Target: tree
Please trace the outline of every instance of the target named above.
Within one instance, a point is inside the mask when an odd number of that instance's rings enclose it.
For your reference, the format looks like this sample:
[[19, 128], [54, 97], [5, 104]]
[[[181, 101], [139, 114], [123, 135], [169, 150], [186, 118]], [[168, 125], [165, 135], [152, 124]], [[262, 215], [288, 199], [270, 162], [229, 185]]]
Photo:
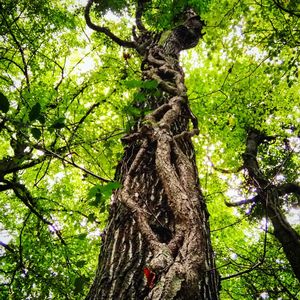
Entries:
[[[143, 56], [142, 65], [142, 80], [133, 83], [141, 87], [139, 97], [133, 105], [140, 109], [142, 115], [149, 111], [145, 117], [139, 117], [132, 129], [123, 139], [125, 146], [125, 154], [118, 167], [116, 178], [122, 185], [114, 194], [110, 212], [109, 225], [106, 232], [96, 278], [87, 299], [218, 299], [218, 277], [215, 266], [209, 233], [208, 214], [199, 185], [191, 137], [199, 132], [197, 120], [190, 110], [188, 100], [183, 71], [179, 64], [179, 55], [181, 51], [196, 46], [202, 35], [203, 22], [193, 10], [186, 10], [183, 22], [170, 31], [164, 41], [160, 43], [160, 37], [166, 33], [152, 33], [145, 28], [141, 20], [145, 6], [144, 1], [138, 1], [136, 16], [136, 23], [139, 33], [134, 31], [134, 42], [123, 41], [111, 33], [108, 28], [95, 25], [90, 18], [91, 0], [86, 7], [85, 16], [88, 26], [96, 31], [104, 33], [121, 46], [136, 49], [139, 54]], [[193, 131], [189, 130], [189, 119], [193, 124]], [[146, 274], [147, 284], [143, 281]]]
[[[119, 293], [115, 298], [143, 293], [142, 297], [166, 293], [193, 299], [199, 290], [192, 283], [187, 292], [185, 286], [188, 280], [206, 278], [199, 286], [216, 298], [220, 284], [220, 299], [299, 299], [298, 267], [299, 219], [299, 32], [299, 7], [297, 1], [266, 0], [255, 2], [249, 0], [233, 1], [95, 1], [92, 7], [84, 1], [33, 1], [9, 0], [0, 3], [0, 223], [0, 299], [77, 299], [90, 298], [107, 284], [102, 292]], [[186, 210], [187, 199], [199, 199], [192, 203], [196, 209]], [[190, 245], [195, 252], [185, 250], [192, 233], [196, 235]], [[85, 15], [88, 22], [96, 31], [87, 29]], [[98, 271], [94, 278], [100, 248]], [[200, 221], [190, 226], [198, 216]], [[189, 260], [181, 259], [182, 252]], [[207, 209], [210, 214], [209, 230]]]
[[[234, 203], [227, 203], [228, 206], [238, 206], [251, 203], [255, 205], [251, 208], [261, 211], [257, 214], [262, 214], [261, 210], [264, 210], [263, 215], [271, 220], [274, 230], [274, 234], [283, 247], [283, 250], [296, 276], [300, 281], [300, 256], [297, 250], [300, 246], [300, 237], [296, 230], [293, 229], [282, 213], [281, 208], [280, 198], [290, 194], [300, 195], [300, 187], [294, 183], [286, 183], [278, 185], [275, 185], [265, 177], [259, 167], [257, 160], [258, 147], [265, 142], [273, 140], [274, 137], [265, 136], [262, 132], [251, 129], [248, 134], [245, 153], [243, 154], [244, 166], [247, 170], [248, 174], [253, 186], [257, 189], [258, 194], [250, 199]], [[258, 208], [254, 206], [261, 206]]]

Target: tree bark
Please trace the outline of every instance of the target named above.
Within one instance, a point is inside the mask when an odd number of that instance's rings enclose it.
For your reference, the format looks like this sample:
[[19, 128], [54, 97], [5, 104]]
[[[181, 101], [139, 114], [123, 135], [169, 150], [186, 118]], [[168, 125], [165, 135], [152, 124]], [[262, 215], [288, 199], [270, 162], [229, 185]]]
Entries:
[[189, 107], [183, 71], [179, 64], [179, 54], [182, 50], [194, 47], [201, 37], [202, 21], [193, 11], [188, 11], [183, 25], [176, 27], [162, 45], [157, 44], [158, 36], [147, 31], [139, 21], [140, 36], [135, 38], [138, 52], [143, 55], [142, 78], [144, 82], [155, 80], [158, 85], [156, 89], [141, 89], [146, 101], [134, 104], [143, 112], [151, 110], [145, 117], [138, 120], [131, 133], [123, 138], [124, 148], [124, 156], [117, 169], [116, 178], [123, 186], [112, 195], [109, 220], [102, 246], [95, 280], [86, 299], [90, 300], [101, 299], [206, 299], [218, 299], [219, 277], [215, 267], [213, 251], [211, 245], [207, 209], [199, 184], [195, 160], [195, 155], [191, 137], [199, 132], [197, 121]]
[[271, 181], [267, 180], [260, 169], [257, 160], [258, 147], [264, 142], [274, 139], [256, 130], [252, 130], [249, 131], [246, 143], [246, 150], [243, 155], [244, 165], [247, 170], [252, 181], [257, 191], [257, 196], [254, 198], [256, 203], [260, 203], [263, 207], [265, 211], [265, 215], [272, 223], [274, 230], [274, 235], [281, 244], [286, 257], [290, 264], [296, 277], [300, 281], [300, 237], [296, 230], [292, 227], [286, 219], [280, 207], [281, 205], [280, 196], [286, 195], [291, 193], [298, 194], [300, 189], [298, 185], [290, 183], [288, 183], [282, 186], [275, 186]]

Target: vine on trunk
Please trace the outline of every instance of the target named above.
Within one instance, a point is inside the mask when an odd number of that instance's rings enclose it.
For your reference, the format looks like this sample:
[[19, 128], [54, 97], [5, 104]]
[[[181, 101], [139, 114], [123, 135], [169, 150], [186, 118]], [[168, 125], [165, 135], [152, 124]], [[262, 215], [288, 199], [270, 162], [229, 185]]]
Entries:
[[[136, 22], [139, 34], [133, 29], [134, 42], [121, 41], [111, 33], [107, 34], [107, 28], [91, 25], [89, 10], [93, 1], [89, 1], [86, 11], [87, 24], [92, 28], [106, 34], [121, 46], [133, 47], [143, 56], [142, 71], [142, 81], [157, 81], [157, 94], [142, 90], [147, 100], [139, 106], [152, 112], [138, 120], [131, 133], [122, 139], [125, 147], [124, 156], [117, 169], [116, 178], [122, 183], [122, 187], [113, 196], [106, 238], [103, 245], [96, 277], [87, 299], [218, 299], [219, 278], [215, 268], [209, 233], [208, 214], [204, 200], [200, 190], [191, 137], [199, 132], [197, 119], [190, 110], [184, 82], [184, 73], [179, 64], [179, 52], [194, 47], [203, 35], [201, 31], [204, 25], [199, 16], [191, 9], [185, 12], [185, 22], [171, 31], [168, 37], [161, 46], [158, 42], [160, 34], [147, 31], [141, 20], [145, 1], [139, 1], [136, 16]], [[191, 120], [192, 130], [189, 126]], [[147, 278], [143, 278], [144, 273]]]

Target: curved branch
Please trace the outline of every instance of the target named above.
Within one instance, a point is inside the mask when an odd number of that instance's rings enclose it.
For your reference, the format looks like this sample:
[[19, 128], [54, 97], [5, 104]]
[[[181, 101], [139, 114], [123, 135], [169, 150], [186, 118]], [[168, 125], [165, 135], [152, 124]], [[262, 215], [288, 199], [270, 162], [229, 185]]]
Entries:
[[15, 250], [7, 244], [1, 241], [0, 242], [0, 246], [4, 247], [7, 251], [9, 251], [13, 253], [15, 252]]
[[144, 3], [147, 1], [139, 0], [137, 6], [135, 18], [136, 18], [136, 25], [138, 29], [142, 32], [146, 32], [147, 31], [143, 24], [141, 19], [143, 14], [144, 8]]
[[243, 200], [236, 202], [229, 202], [225, 201], [225, 205], [228, 207], [235, 207], [244, 205], [252, 203], [255, 203], [259, 201], [260, 199], [260, 198], [258, 195], [250, 199]]
[[0, 192], [5, 191], [11, 189], [11, 187], [7, 185], [0, 184]]
[[248, 269], [225, 277], [221, 277], [220, 279], [221, 281], [230, 279], [245, 274], [252, 272], [253, 270], [257, 268], [264, 263], [266, 257], [267, 249], [267, 233], [268, 223], [267, 221], [265, 225], [264, 240], [262, 257], [253, 265]]
[[136, 44], [134, 42], [126, 41], [125, 41], [121, 39], [115, 35], [106, 27], [99, 26], [95, 24], [91, 21], [90, 14], [90, 10], [94, 0], [89, 0], [85, 8], [84, 15], [87, 25], [92, 29], [98, 32], [104, 33], [107, 36], [116, 43], [121, 46], [128, 48], [136, 48]]
[[60, 160], [73, 166], [90, 175], [104, 182], [112, 182], [112, 180], [106, 179], [97, 175], [92, 172], [88, 170], [83, 167], [80, 166], [74, 162], [69, 160], [54, 152], [45, 148], [39, 146], [35, 146], [36, 149], [40, 150], [53, 157], [60, 159]]
[[260, 261], [256, 263], [248, 269], [244, 270], [234, 274], [223, 277], [220, 278], [221, 281], [227, 280], [233, 278], [246, 274], [251, 272], [255, 269], [259, 267], [263, 262]]
[[273, 0], [274, 3], [277, 8], [287, 13], [292, 16], [298, 17], [298, 18], [300, 17], [300, 13], [297, 13], [284, 7], [282, 7], [284, 6], [280, 4], [278, 0]]
[[277, 189], [279, 196], [283, 196], [284, 195], [293, 193], [294, 194], [298, 196], [300, 196], [300, 186], [296, 184], [292, 183], [287, 183], [279, 186], [277, 186]]
[[[235, 222], [228, 225], [224, 226], [220, 228], [215, 229], [211, 229], [210, 232], [214, 232], [223, 230], [227, 228], [232, 227], [240, 223], [241, 223], [244, 218], [242, 219], [240, 219]], [[220, 267], [219, 268], [220, 270]]]
[[5, 175], [19, 171], [27, 169], [36, 165], [44, 161], [46, 157], [44, 156], [42, 156], [38, 158], [24, 163], [23, 164], [19, 162], [18, 162], [16, 157], [10, 157], [0, 160], [0, 178], [3, 178]]
[[18, 66], [23, 72], [27, 86], [28, 90], [30, 89], [30, 82], [28, 68], [28, 63], [26, 60], [25, 53], [23, 48], [21, 44], [16, 37], [11, 27], [12, 24], [9, 24], [5, 17], [5, 16], [2, 12], [1, 14], [3, 19], [7, 26], [8, 30], [20, 53], [24, 69], [19, 66]]
[[60, 232], [60, 231], [55, 228], [54, 224], [44, 217], [44, 215], [40, 212], [39, 212], [35, 206], [35, 198], [34, 198], [26, 187], [26, 186], [18, 182], [14, 181], [10, 182], [10, 181], [5, 180], [5, 183], [10, 186], [11, 186], [11, 188], [14, 192], [17, 198], [19, 198], [22, 202], [30, 211], [32, 213], [45, 224], [51, 227], [63, 245], [67, 245], [63, 238]]

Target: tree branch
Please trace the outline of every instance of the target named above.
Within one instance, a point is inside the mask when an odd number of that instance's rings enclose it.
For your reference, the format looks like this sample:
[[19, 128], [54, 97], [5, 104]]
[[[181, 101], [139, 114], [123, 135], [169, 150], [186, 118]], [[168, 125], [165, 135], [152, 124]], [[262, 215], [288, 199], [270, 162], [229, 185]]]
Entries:
[[235, 169], [231, 170], [223, 169], [215, 166], [215, 165], [209, 156], [208, 159], [212, 165], [213, 169], [222, 173], [226, 174], [230, 174], [237, 173], [243, 170], [244, 168], [244, 166], [241, 166]]
[[74, 162], [71, 161], [52, 151], [39, 146], [34, 147], [39, 150], [43, 151], [48, 154], [61, 160], [62, 161], [67, 163], [75, 167], [92, 176], [104, 182], [111, 182], [111, 180], [103, 178], [104, 177], [99, 176], [88, 170], [83, 167], [80, 166]]
[[6, 24], [9, 32], [18, 49], [20, 53], [24, 69], [22, 67], [21, 69], [23, 72], [27, 86], [28, 90], [30, 89], [30, 82], [28, 70], [28, 65], [25, 57], [25, 53], [23, 47], [22, 47], [20, 42], [19, 42], [11, 28], [11, 24], [9, 24], [5, 17], [6, 16], [2, 13], [1, 12], [2, 17]]
[[258, 195], [250, 199], [247, 199], [236, 202], [229, 202], [225, 201], [226, 206], [230, 207], [234, 207], [241, 206], [246, 204], [255, 203], [259, 201], [260, 199], [260, 198]]
[[147, 31], [143, 24], [141, 19], [143, 14], [144, 8], [144, 3], [147, 1], [143, 0], [138, 0], [138, 2], [136, 12], [136, 16], [135, 14], [137, 28], [142, 32], [146, 32]]
[[0, 242], [0, 246], [4, 247], [6, 250], [11, 252], [13, 253], [16, 251], [14, 249], [5, 243], [1, 241]]
[[246, 150], [242, 155], [244, 162], [244, 166], [248, 171], [250, 177], [255, 180], [259, 188], [264, 188], [268, 186], [269, 184], [268, 180], [264, 177], [259, 167], [257, 160], [258, 147], [265, 141], [269, 141], [273, 139], [272, 137], [269, 137], [255, 129], [251, 129], [248, 133], [247, 139], [246, 142]]
[[5, 191], [11, 189], [11, 187], [7, 185], [2, 185], [1, 183], [0, 188], [0, 192]]
[[298, 185], [290, 183], [284, 184], [278, 187], [273, 185], [263, 174], [258, 164], [257, 160], [258, 146], [265, 141], [269, 141], [274, 139], [274, 137], [269, 137], [257, 130], [251, 129], [248, 133], [245, 153], [243, 154], [244, 166], [247, 169], [254, 186], [257, 188], [257, 192], [260, 199], [258, 200], [265, 206], [265, 216], [270, 219], [274, 228], [274, 234], [282, 246], [287, 259], [291, 266], [296, 277], [300, 282], [300, 256], [297, 250], [300, 248], [300, 237], [299, 235], [286, 219], [281, 209], [278, 198], [283, 195], [290, 193], [296, 193], [298, 196], [300, 189]]
[[248, 269], [231, 275], [225, 277], [221, 277], [220, 280], [222, 281], [237, 277], [251, 272], [258, 267], [264, 262], [261, 261], [259, 262], [258, 262], [252, 266]]
[[290, 194], [292, 193], [298, 195], [296, 196], [300, 196], [300, 186], [296, 184], [292, 183], [287, 183], [279, 186], [277, 186], [278, 194], [280, 196], [287, 195], [285, 194]]
[[280, 3], [278, 0], [273, 0], [273, 4], [274, 3], [276, 7], [285, 12], [291, 15], [291, 16], [295, 16], [299, 18], [300, 17], [300, 13], [297, 13], [293, 11], [286, 8], [282, 5]]
[[39, 219], [45, 224], [48, 225], [52, 227], [55, 233], [63, 245], [67, 245], [66, 244], [59, 231], [60, 230], [57, 230], [53, 224], [53, 223], [48, 220], [36, 209], [35, 204], [35, 199], [28, 190], [25, 185], [22, 184], [18, 182], [12, 182], [5, 180], [5, 183], [10, 186], [13, 190], [15, 194], [30, 211], [31, 212]]
[[99, 26], [95, 24], [91, 21], [90, 15], [90, 11], [91, 7], [94, 2], [94, 0], [89, 0], [85, 8], [84, 16], [87, 24], [90, 28], [98, 32], [104, 33], [104, 34], [116, 43], [121, 46], [128, 48], [136, 48], [136, 44], [133, 42], [129, 41], [125, 41], [121, 39], [115, 35], [106, 27]]
[[[220, 228], [215, 229], [211, 229], [210, 232], [214, 232], [223, 230], [227, 228], [232, 227], [242, 222], [243, 219], [240, 219], [235, 222]], [[219, 268], [220, 270], [220, 267]]]
[[0, 178], [2, 178], [6, 175], [10, 173], [13, 173], [22, 170], [27, 169], [36, 165], [40, 163], [44, 160], [45, 160], [45, 156], [38, 157], [40, 158], [35, 159], [23, 164], [18, 163], [16, 159], [14, 159], [14, 157], [5, 158], [1, 160], [0, 161]]
[[267, 231], [268, 223], [267, 221], [265, 225], [264, 240], [262, 257], [253, 265], [248, 269], [225, 277], [221, 277], [221, 281], [229, 279], [245, 274], [252, 272], [253, 270], [257, 268], [264, 263], [266, 257], [267, 249]]

